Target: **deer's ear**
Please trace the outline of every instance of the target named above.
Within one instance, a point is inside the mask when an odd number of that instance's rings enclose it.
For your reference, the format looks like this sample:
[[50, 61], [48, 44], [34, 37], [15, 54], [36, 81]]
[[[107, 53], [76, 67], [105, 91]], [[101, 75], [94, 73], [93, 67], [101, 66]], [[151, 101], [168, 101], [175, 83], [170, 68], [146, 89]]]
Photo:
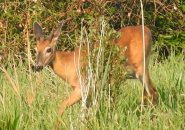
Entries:
[[54, 28], [51, 32], [51, 33], [48, 38], [51, 42], [52, 44], [56, 44], [57, 41], [59, 37], [61, 32], [61, 28], [62, 28], [64, 22], [61, 22], [57, 28], [57, 29], [54, 30]]
[[56, 42], [57, 41], [59, 37], [61, 32], [61, 28], [57, 28], [57, 29], [53, 31], [52, 37], [51, 40], [52, 42]]
[[40, 40], [43, 39], [43, 34], [41, 26], [36, 22], [35, 22], [33, 26], [34, 33], [36, 38], [36, 40]]

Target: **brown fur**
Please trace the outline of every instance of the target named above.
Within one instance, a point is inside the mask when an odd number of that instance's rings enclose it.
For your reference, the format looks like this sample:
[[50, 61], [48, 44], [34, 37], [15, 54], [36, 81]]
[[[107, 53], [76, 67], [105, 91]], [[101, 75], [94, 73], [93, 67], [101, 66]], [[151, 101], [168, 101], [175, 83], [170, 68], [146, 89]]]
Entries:
[[[143, 76], [144, 70], [145, 69], [145, 77], [144, 86], [145, 84], [144, 95], [144, 103], [146, 104], [150, 102], [154, 104], [156, 104], [157, 100], [157, 93], [156, 89], [153, 84], [150, 78], [149, 73], [148, 67], [150, 54], [151, 50], [152, 42], [152, 37], [150, 29], [146, 27], [144, 27], [145, 43], [145, 60], [146, 60], [144, 69], [144, 67], [143, 52], [142, 32], [142, 26], [127, 26], [129, 27], [122, 28], [120, 31], [121, 35], [119, 39], [117, 40], [116, 40], [115, 44], [117, 44], [120, 48], [127, 48], [125, 52], [125, 49], [123, 53], [128, 60], [128, 64], [142, 82], [143, 82]], [[147, 93], [146, 88], [148, 88], [149, 92], [150, 93]], [[150, 101], [147, 100], [150, 99]], [[147, 98], [148, 97], [150, 98]]]
[[[42, 34], [42, 30], [40, 26], [36, 23], [34, 26], [34, 30], [37, 40], [37, 54], [41, 54], [37, 58], [37, 59], [42, 60], [44, 60], [46, 54], [50, 56], [47, 56], [48, 60], [47, 64], [43, 64], [47, 62], [44, 61], [36, 63], [37, 64], [44, 66], [48, 64], [51, 66], [55, 73], [70, 84], [74, 89], [69, 96], [69, 97], [64, 100], [61, 104], [60, 110], [59, 113], [61, 115], [67, 107], [77, 102], [81, 99], [80, 85], [79, 80], [77, 75], [78, 61], [80, 56], [82, 60], [83, 59], [88, 59], [84, 56], [88, 56], [87, 52], [81, 52], [79, 56], [79, 50], [77, 47], [73, 52], [69, 52], [55, 51], [55, 48], [56, 42], [58, 38], [60, 29], [58, 29], [51, 34], [52, 37], [48, 39], [43, 39]], [[148, 65], [149, 61], [149, 57], [151, 50], [151, 45], [152, 41], [151, 34], [150, 30], [146, 27], [145, 28], [145, 46], [146, 56], [145, 54], [146, 62], [146, 68], [143, 67], [143, 55], [142, 34], [142, 27], [140, 26], [131, 26], [123, 28], [120, 31], [121, 34], [119, 39], [117, 39], [114, 43], [124, 50], [125, 46], [128, 49], [122, 53], [128, 60], [128, 64], [132, 69], [141, 81], [143, 80], [143, 72], [145, 68], [146, 73], [145, 82], [144, 80], [145, 88], [149, 88], [148, 89], [150, 93], [147, 93], [146, 89], [144, 90], [145, 102], [146, 104], [149, 100], [150, 101], [154, 104], [156, 103], [157, 99], [157, 93], [155, 88], [149, 76]], [[46, 53], [46, 49], [48, 46], [52, 48], [53, 52], [48, 54]], [[80, 62], [80, 63], [80, 68], [84, 65], [86, 64], [82, 62]]]

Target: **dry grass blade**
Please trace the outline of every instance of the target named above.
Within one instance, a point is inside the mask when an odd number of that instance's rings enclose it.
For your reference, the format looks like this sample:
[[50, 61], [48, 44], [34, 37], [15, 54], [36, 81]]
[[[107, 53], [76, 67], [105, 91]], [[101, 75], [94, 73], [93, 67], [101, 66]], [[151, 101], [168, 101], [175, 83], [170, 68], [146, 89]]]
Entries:
[[4, 73], [12, 88], [16, 96], [19, 98], [20, 96], [18, 88], [11, 77], [10, 76], [4, 67], [0, 67], [0, 71], [1, 69]]

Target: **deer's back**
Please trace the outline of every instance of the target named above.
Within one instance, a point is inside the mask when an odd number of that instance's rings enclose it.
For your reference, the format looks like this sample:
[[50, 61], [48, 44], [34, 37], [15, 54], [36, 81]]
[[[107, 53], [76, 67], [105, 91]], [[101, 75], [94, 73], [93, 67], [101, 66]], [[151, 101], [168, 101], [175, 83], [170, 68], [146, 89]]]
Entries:
[[[143, 50], [142, 33], [142, 26], [127, 26], [129, 27], [125, 27], [119, 30], [120, 34], [120, 38], [116, 41], [116, 44], [121, 48], [126, 48], [122, 50], [125, 51], [124, 54], [127, 58], [130, 65], [135, 65], [137, 66], [143, 64]], [[150, 29], [146, 27], [144, 27], [145, 45], [145, 58], [148, 59], [151, 49], [151, 44], [152, 40], [151, 33]]]

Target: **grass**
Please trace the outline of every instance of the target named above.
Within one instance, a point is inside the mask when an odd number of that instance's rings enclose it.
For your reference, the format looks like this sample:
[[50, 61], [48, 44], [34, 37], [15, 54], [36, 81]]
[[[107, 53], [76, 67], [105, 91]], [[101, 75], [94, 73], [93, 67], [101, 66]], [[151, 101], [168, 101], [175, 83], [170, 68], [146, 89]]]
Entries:
[[[151, 75], [153, 82], [157, 88], [159, 95], [159, 101], [158, 105], [154, 107], [153, 106], [145, 107], [141, 112], [141, 106], [142, 84], [137, 80], [126, 80], [126, 82], [119, 77], [125, 74], [120, 73], [125, 69], [120, 67], [118, 62], [111, 66], [115, 69], [111, 72], [115, 83], [109, 85], [109, 73], [110, 65], [107, 63], [112, 62], [112, 57], [108, 59], [110, 53], [107, 48], [97, 49], [97, 55], [94, 56], [96, 61], [94, 66], [93, 61], [90, 67], [94, 67], [98, 66], [98, 71], [96, 67], [93, 72], [88, 70], [87, 73], [93, 77], [87, 76], [87, 79], [91, 78], [89, 81], [92, 87], [97, 80], [97, 86], [99, 86], [95, 96], [92, 96], [88, 102], [92, 104], [86, 109], [82, 109], [82, 102], [78, 103], [67, 109], [62, 116], [58, 115], [59, 106], [64, 99], [68, 96], [72, 89], [68, 84], [64, 82], [57, 76], [53, 72], [50, 68], [45, 68], [42, 72], [38, 73], [31, 72], [27, 62], [20, 60], [16, 65], [13, 56], [9, 56], [4, 72], [0, 71], [0, 130], [48, 130], [55, 129], [56, 121], [60, 120], [61, 124], [60, 129], [63, 130], [120, 130], [135, 130], [140, 129], [145, 130], [156, 129], [162, 130], [166, 129], [175, 130], [179, 129], [180, 130], [185, 128], [185, 82], [184, 77], [185, 71], [184, 56], [175, 56], [172, 54], [166, 59], [159, 62], [157, 59], [157, 52], [154, 53], [151, 58], [150, 65]], [[100, 35], [94, 35], [95, 32], [88, 33], [85, 29], [81, 28], [81, 37], [77, 36], [79, 43], [86, 43], [89, 45], [93, 40], [94, 36], [98, 36], [99, 42], [107, 45], [108, 41], [110, 41], [112, 32], [107, 29], [104, 22], [101, 23]], [[116, 56], [113, 58], [120, 57], [116, 55], [116, 48], [112, 48], [112, 54]], [[97, 79], [92, 79], [92, 77]]]
[[[76, 104], [66, 110], [63, 116], [59, 117], [57, 114], [60, 102], [70, 93], [71, 89], [69, 85], [64, 82], [53, 73], [51, 69], [45, 69], [40, 73], [28, 73], [26, 64], [20, 62], [18, 66], [11, 68], [10, 63], [7, 68], [7, 72], [19, 89], [20, 98], [17, 96], [11, 86], [10, 81], [6, 78], [4, 73], [0, 71], [0, 130], [45, 130], [55, 129], [55, 122], [59, 119], [62, 121], [61, 130], [66, 129], [80, 129], [84, 130], [88, 128], [90, 130], [122, 130], [126, 129], [133, 130], [141, 129], [145, 130], [150, 129], [165, 130], [163, 129], [177, 130], [181, 130], [185, 128], [185, 82], [184, 78], [185, 70], [184, 57], [182, 56], [175, 57], [174, 55], [169, 56], [169, 58], [160, 62], [157, 61], [154, 52], [150, 64], [151, 76], [153, 81], [159, 92], [159, 102], [157, 106], [144, 108], [142, 112], [140, 107], [142, 84], [137, 80], [128, 80], [122, 85], [117, 87], [114, 95], [115, 97], [113, 101], [108, 91], [102, 89], [99, 95], [97, 105], [94, 107], [90, 107], [86, 114], [85, 120], [81, 118], [81, 103]], [[108, 88], [110, 86], [104, 86]]]

